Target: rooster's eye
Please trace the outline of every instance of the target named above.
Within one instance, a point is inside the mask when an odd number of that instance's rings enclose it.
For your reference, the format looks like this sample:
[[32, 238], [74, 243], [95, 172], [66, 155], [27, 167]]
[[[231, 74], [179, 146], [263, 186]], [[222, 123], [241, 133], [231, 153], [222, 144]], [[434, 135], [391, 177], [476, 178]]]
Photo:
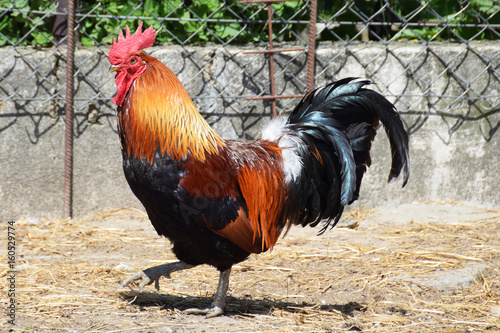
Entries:
[[132, 58], [129, 62], [132, 66], [134, 64], [138, 61], [137, 60], [136, 58]]

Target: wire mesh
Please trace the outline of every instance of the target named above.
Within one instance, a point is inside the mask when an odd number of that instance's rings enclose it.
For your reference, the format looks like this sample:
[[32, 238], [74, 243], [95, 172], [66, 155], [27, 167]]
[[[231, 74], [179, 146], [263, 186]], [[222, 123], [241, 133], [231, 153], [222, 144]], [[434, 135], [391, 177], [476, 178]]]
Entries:
[[[465, 125], [473, 125], [488, 141], [500, 127], [500, 48], [495, 44], [500, 38], [500, 2], [495, 0], [467, 1], [433, 0], [325, 1], [318, 1], [316, 74], [316, 86], [347, 76], [368, 77], [377, 89], [395, 103], [413, 133], [430, 123], [445, 143]], [[109, 91], [114, 84], [112, 75], [106, 75], [97, 64], [105, 62], [110, 43], [127, 24], [133, 30], [142, 21], [158, 30], [158, 45], [167, 51], [161, 59], [178, 74], [203, 115], [214, 125], [223, 127], [225, 122], [240, 119], [235, 135], [242, 138], [257, 137], [259, 120], [271, 114], [270, 101], [245, 100], [246, 97], [268, 95], [270, 91], [267, 63], [261, 54], [241, 56], [242, 50], [265, 48], [268, 40], [266, 4], [241, 5], [236, 1], [209, 0], [195, 1], [80, 1], [76, 11], [77, 53], [75, 60], [75, 136], [79, 135], [95, 122], [114, 122], [114, 109]], [[63, 115], [66, 59], [65, 51], [64, 2], [13, 0], [1, 0], [0, 5], [0, 43], [3, 61], [0, 70], [0, 131], [6, 130], [21, 117], [29, 119], [28, 134], [33, 143], [50, 131]], [[274, 46], [307, 46], [307, 38], [310, 3], [306, 1], [273, 4]], [[277, 94], [302, 94], [306, 92], [307, 55], [305, 51], [298, 51], [290, 54], [275, 55]], [[277, 101], [278, 112], [289, 111], [298, 101], [292, 99]], [[219, 68], [221, 62], [232, 70], [228, 73]]]

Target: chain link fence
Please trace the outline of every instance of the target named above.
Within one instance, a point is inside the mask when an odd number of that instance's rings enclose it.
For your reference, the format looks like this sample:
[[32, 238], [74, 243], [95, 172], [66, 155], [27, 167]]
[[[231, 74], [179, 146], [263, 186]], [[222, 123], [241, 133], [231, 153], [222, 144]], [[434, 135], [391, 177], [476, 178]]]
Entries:
[[[373, 81], [377, 89], [395, 103], [413, 134], [429, 122], [436, 127], [437, 134], [447, 143], [465, 124], [472, 124], [488, 141], [500, 127], [500, 2], [495, 0], [455, 1], [425, 0], [333, 1], [319, 0], [318, 5], [315, 80], [317, 86], [347, 76], [366, 77]], [[127, 24], [133, 30], [142, 21], [158, 30], [156, 54], [178, 74], [203, 115], [214, 125], [226, 119], [241, 118], [237, 136], [245, 138], [258, 136], [257, 130], [251, 130], [259, 120], [271, 115], [269, 100], [249, 100], [248, 97], [270, 95], [268, 63], [264, 54], [243, 54], [245, 50], [265, 49], [268, 44], [266, 4], [241, 4], [235, 1], [210, 0], [192, 1], [79, 1], [76, 9], [77, 53], [75, 64], [75, 136], [79, 135], [95, 122], [114, 124], [114, 107], [111, 102], [114, 83], [112, 74], [103, 73], [96, 63], [105, 62], [110, 43]], [[66, 1], [0, 0], [0, 43], [3, 62], [0, 66], [0, 133], [6, 130], [21, 117], [31, 119], [26, 129], [31, 141], [35, 142], [55, 125], [64, 114], [65, 92], [65, 23]], [[273, 3], [273, 26], [275, 46], [306, 46], [310, 1]], [[306, 50], [274, 55], [277, 94], [302, 94], [306, 92]], [[288, 112], [297, 103], [297, 99], [278, 99], [278, 112]], [[223, 71], [221, 62], [231, 68], [230, 74]]]

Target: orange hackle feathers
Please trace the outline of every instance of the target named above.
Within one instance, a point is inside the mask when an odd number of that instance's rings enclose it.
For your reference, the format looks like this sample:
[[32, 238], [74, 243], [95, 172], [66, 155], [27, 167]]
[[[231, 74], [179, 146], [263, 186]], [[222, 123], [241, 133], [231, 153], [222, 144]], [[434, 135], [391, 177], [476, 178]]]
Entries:
[[135, 79], [123, 108], [122, 125], [125, 132], [125, 148], [128, 154], [132, 153], [136, 157], [152, 161], [158, 149], [162, 156], [166, 154], [171, 158], [177, 160], [185, 159], [189, 154], [199, 161], [204, 162], [208, 154], [218, 154], [220, 148], [224, 146], [224, 140], [217, 135], [199, 113], [191, 99], [174, 73], [163, 64], [154, 58], [149, 56], [142, 52], [136, 53], [149, 64], [147, 68], [142, 74]]

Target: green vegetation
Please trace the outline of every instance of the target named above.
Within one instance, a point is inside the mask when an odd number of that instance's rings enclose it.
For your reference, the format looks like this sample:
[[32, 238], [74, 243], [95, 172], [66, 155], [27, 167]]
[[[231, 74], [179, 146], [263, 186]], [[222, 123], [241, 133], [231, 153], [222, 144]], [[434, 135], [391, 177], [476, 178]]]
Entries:
[[[51, 18], [47, 13], [51, 11], [58, 5], [45, 0], [17, 0], [13, 1], [5, 0], [0, 0], [0, 46], [9, 45], [39, 45], [46, 46], [50, 45], [50, 41], [53, 37], [51, 33]], [[28, 12], [41, 12], [36, 14]]]
[[[267, 30], [264, 23], [257, 23], [267, 20], [267, 11], [262, 9], [262, 5], [240, 5], [239, 1], [205, 0], [190, 1], [172, 0], [166, 1], [146, 0], [142, 2], [106, 0], [102, 0], [99, 7], [92, 13], [96, 15], [129, 16], [121, 21], [121, 27], [128, 25], [133, 31], [140, 22], [134, 17], [153, 18], [150, 20], [144, 19], [144, 26], [153, 25], [154, 29], [167, 28], [160, 31], [157, 37], [157, 42], [182, 43], [225, 42], [244, 43], [261, 40], [267, 40]], [[115, 18], [89, 18], [84, 20], [81, 27], [82, 33], [81, 43], [85, 46], [94, 45], [98, 42], [111, 43], [116, 34], [116, 30], [120, 23]], [[273, 4], [276, 14], [286, 20], [292, 18], [304, 5], [302, 1]], [[83, 12], [89, 12], [96, 6], [95, 1], [82, 0]], [[276, 29], [283, 29], [284, 24], [278, 24]], [[155, 18], [165, 18], [165, 21], [161, 22]], [[303, 14], [308, 18], [308, 12], [304, 10]], [[251, 28], [244, 21], [251, 22]], [[284, 36], [285, 40], [292, 37]]]
[[[500, 25], [500, 0], [471, 0], [467, 1], [447, 0], [367, 0], [346, 1], [319, 0], [319, 16], [325, 21], [329, 21], [332, 27], [331, 31], [326, 31], [321, 35], [322, 39], [331, 39], [333, 34], [342, 39], [360, 39], [361, 35], [355, 25], [334, 24], [338, 22], [374, 22], [370, 27], [370, 40], [388, 40], [393, 38], [398, 40], [435, 41], [449, 40], [453, 41], [493, 39], [500, 39], [500, 29], [492, 27], [486, 29], [487, 25]], [[391, 4], [390, 8], [384, 8], [387, 2]], [[380, 23], [390, 23], [381, 26]]]
[[[113, 37], [116, 37], [118, 29], [123, 28], [127, 25], [134, 31], [142, 18], [146, 26], [153, 25], [155, 29], [166, 28], [159, 31], [157, 42], [182, 43], [223, 42], [244, 43], [267, 40], [267, 12], [262, 5], [240, 5], [239, 1], [205, 0], [188, 1], [174, 0], [164, 1], [148, 0], [142, 1], [116, 0], [103, 0], [99, 1], [81, 0], [77, 18], [80, 42], [84, 46], [89, 46], [112, 42]], [[51, 46], [57, 43], [51, 31], [54, 19], [55, 8], [57, 4], [49, 0], [0, 0], [0, 45], [28, 45]], [[276, 17], [285, 20], [293, 19], [308, 20], [309, 15], [302, 1], [273, 4]], [[284, 31], [279, 35], [282, 40], [295, 40], [292, 29], [285, 29], [286, 23], [275, 23], [275, 31]]]
[[[236, 0], [173, 0], [165, 1], [147, 0], [143, 1], [113, 0], [81, 0], [77, 18], [80, 42], [84, 47], [112, 42], [119, 28], [128, 25], [134, 30], [142, 17], [146, 26], [152, 25], [160, 31], [156, 40], [161, 43], [202, 43], [207, 42], [243, 44], [267, 40], [267, 12], [264, 5], [242, 5]], [[362, 23], [368, 21], [377, 23], [370, 26], [370, 39], [375, 40], [383, 39], [437, 41], [443, 40], [498, 39], [500, 32], [475, 26], [479, 24], [500, 25], [500, 0], [472, 0], [461, 3], [455, 0], [391, 0], [391, 8], [385, 8], [385, 0], [365, 0], [347, 1], [319, 0], [319, 22], [326, 21], [328, 29], [321, 34], [322, 40], [361, 39], [358, 27], [352, 22]], [[51, 33], [57, 4], [50, 0], [0, 0], [0, 45], [22, 45], [51, 46], [57, 43]], [[273, 3], [275, 12], [274, 33], [281, 41], [297, 41], [297, 35], [306, 28], [305, 24], [286, 25], [285, 20], [306, 21], [310, 18], [304, 1]], [[409, 28], [401, 29], [406, 20], [413, 23]], [[451, 28], [447, 24], [456, 25]]]

